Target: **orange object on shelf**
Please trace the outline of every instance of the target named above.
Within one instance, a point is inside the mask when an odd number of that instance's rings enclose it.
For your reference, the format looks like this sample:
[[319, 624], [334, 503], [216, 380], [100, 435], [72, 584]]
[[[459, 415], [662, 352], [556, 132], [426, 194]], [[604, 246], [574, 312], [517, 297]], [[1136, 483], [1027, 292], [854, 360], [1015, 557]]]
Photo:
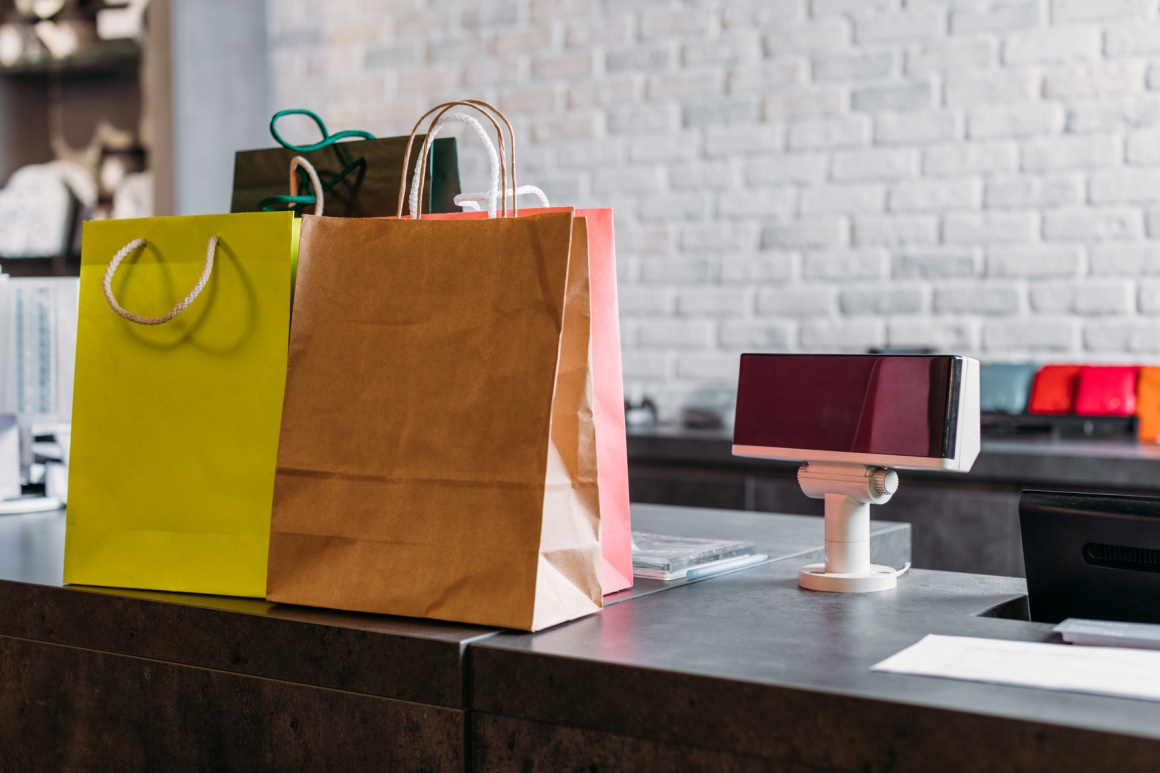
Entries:
[[1137, 402], [1136, 411], [1138, 418], [1138, 439], [1142, 442], [1155, 443], [1160, 441], [1160, 367], [1154, 366], [1140, 368], [1137, 392]]
[[1028, 410], [1030, 414], [1069, 414], [1074, 410], [1080, 372], [1087, 366], [1067, 364], [1046, 365], [1035, 374]]
[[1135, 414], [1137, 398], [1137, 381], [1140, 367], [1134, 366], [1089, 366], [1080, 373], [1075, 404], [1075, 413], [1081, 415], [1108, 416], [1129, 416]]

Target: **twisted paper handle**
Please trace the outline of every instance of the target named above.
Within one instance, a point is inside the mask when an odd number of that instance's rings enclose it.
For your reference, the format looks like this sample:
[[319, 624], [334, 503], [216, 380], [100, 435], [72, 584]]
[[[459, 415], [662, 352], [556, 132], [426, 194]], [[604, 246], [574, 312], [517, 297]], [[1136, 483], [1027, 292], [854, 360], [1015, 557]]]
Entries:
[[189, 294], [168, 313], [158, 317], [145, 317], [125, 310], [117, 301], [112, 292], [111, 283], [118, 267], [125, 258], [135, 250], [145, 246], [147, 242], [143, 237], [131, 241], [114, 256], [105, 273], [103, 283], [104, 295], [109, 305], [116, 314], [135, 323], [145, 325], [157, 325], [166, 323], [176, 317], [194, 301], [205, 287], [213, 270], [215, 253], [220, 238], [215, 234], [208, 241], [204, 268], [197, 282]]
[[[496, 130], [498, 138], [498, 152], [500, 164], [500, 191], [508, 190], [504, 135], [496, 118], [505, 126], [512, 141], [511, 154], [512, 170], [512, 188], [519, 188], [516, 178], [514, 133], [510, 121], [495, 107], [479, 100], [470, 99], [443, 103], [423, 114], [413, 128], [404, 153], [403, 166], [404, 172], [401, 176], [398, 204], [396, 216], [402, 218], [404, 204], [407, 203], [406, 190], [411, 154], [415, 138], [424, 122], [433, 116], [432, 123], [436, 122], [446, 113], [456, 106], [466, 106], [477, 110], [483, 114]], [[430, 136], [428, 135], [421, 144], [418, 160], [420, 166], [424, 166], [430, 147]], [[507, 199], [504, 195], [502, 203], [502, 217], [508, 217]], [[422, 200], [425, 177], [420, 176], [419, 197]], [[518, 215], [518, 209], [513, 197], [513, 216]], [[416, 220], [421, 216], [421, 211], [416, 213]]]

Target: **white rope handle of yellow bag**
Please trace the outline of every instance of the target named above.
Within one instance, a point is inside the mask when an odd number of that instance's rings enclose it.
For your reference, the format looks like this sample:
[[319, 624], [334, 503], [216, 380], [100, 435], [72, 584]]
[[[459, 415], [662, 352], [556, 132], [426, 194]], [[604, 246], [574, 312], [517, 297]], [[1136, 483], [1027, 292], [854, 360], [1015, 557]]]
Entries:
[[[444, 126], [450, 123], [462, 123], [470, 126], [483, 143], [488, 154], [490, 165], [490, 193], [482, 193], [476, 201], [488, 200], [488, 214], [490, 219], [496, 217], [500, 183], [500, 162], [495, 145], [479, 121], [472, 116], [462, 113], [446, 113], [440, 117], [430, 129], [423, 147], [422, 154], [427, 149]], [[419, 191], [422, 173], [425, 168], [425, 155], [421, 155], [420, 162], [416, 164], [408, 201], [410, 217], [414, 219], [419, 206]], [[460, 204], [458, 195], [454, 201], [456, 205]]]
[[[462, 193], [455, 196], [452, 201], [456, 206], [460, 206], [469, 211], [481, 211], [478, 201], [492, 200], [496, 197], [494, 193], [478, 192], [476, 193]], [[550, 207], [549, 201], [545, 193], [535, 185], [521, 185], [514, 195], [536, 195], [542, 208]], [[505, 196], [512, 196], [512, 191], [509, 187], [505, 192]]]
[[132, 322], [143, 325], [160, 325], [172, 320], [188, 307], [199, 295], [207, 284], [213, 269], [215, 252], [220, 238], [215, 234], [208, 241], [204, 267], [199, 279], [189, 294], [168, 313], [158, 317], [145, 317], [125, 310], [117, 301], [112, 292], [111, 284], [118, 267], [125, 258], [134, 251], [145, 246], [147, 242], [143, 237], [131, 241], [114, 256], [105, 273], [103, 283], [104, 295], [109, 305], [116, 314]]
[[322, 217], [324, 210], [324, 193], [320, 178], [312, 164], [301, 155], [292, 157], [289, 169], [290, 180], [289, 187], [291, 197], [298, 195], [298, 178], [296, 172], [296, 168], [302, 168], [309, 179], [315, 199], [314, 214]]

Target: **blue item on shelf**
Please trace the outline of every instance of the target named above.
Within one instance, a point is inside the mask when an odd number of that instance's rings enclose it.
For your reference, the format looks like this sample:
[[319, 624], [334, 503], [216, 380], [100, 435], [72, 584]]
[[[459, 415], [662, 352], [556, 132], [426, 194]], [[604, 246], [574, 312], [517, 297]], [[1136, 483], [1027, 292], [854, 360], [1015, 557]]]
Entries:
[[983, 363], [980, 370], [980, 408], [982, 412], [1017, 414], [1022, 414], [1026, 410], [1032, 383], [1038, 367], [1032, 363]]

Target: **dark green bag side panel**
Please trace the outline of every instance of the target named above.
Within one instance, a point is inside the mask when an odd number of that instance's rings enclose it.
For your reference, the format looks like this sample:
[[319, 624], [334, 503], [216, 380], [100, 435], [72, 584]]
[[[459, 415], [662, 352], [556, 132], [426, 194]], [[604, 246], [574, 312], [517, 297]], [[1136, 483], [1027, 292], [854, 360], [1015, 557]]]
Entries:
[[461, 207], [454, 204], [453, 198], [462, 192], [459, 171], [456, 138], [437, 138], [434, 143], [432, 166], [429, 171], [430, 196], [424, 205], [429, 208], [424, 210], [435, 213], [458, 212], [462, 211]]

